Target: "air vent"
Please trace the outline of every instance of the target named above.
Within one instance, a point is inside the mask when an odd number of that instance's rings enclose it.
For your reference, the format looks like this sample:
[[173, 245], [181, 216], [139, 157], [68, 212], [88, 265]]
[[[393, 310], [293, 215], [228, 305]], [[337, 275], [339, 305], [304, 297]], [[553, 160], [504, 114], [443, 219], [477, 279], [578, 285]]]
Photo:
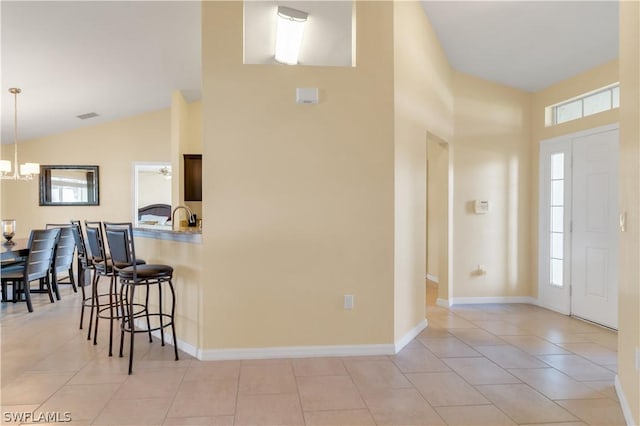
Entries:
[[93, 112], [89, 112], [89, 113], [82, 114], [77, 116], [78, 119], [84, 120], [92, 118], [99, 116], [97, 113]]

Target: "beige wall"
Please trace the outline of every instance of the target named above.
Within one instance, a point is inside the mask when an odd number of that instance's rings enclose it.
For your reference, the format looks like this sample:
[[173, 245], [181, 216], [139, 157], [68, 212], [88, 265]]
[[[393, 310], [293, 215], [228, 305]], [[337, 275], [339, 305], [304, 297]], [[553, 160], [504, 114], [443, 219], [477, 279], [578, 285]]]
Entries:
[[[18, 237], [26, 237], [31, 229], [41, 228], [47, 223], [66, 223], [71, 219], [125, 221], [132, 220], [132, 161], [170, 161], [170, 113], [168, 109], [135, 116], [125, 119], [19, 143], [20, 161], [33, 161], [44, 165], [67, 164], [94, 165], [100, 166], [100, 205], [83, 207], [73, 206], [39, 206], [38, 180], [24, 182], [2, 181], [2, 200], [1, 213], [3, 218], [10, 217], [17, 219]], [[10, 145], [2, 147], [4, 155], [14, 147]]]
[[627, 213], [627, 232], [620, 233], [619, 242], [620, 251], [619, 310], [618, 359], [618, 377], [630, 409], [632, 418], [627, 418], [628, 424], [638, 424], [640, 420], [640, 374], [634, 364], [634, 352], [640, 350], [640, 199], [640, 78], [640, 3], [634, 2], [620, 2], [620, 80], [621, 88], [620, 111], [620, 210]]
[[425, 318], [426, 227], [427, 207], [426, 201], [427, 193], [427, 132], [448, 137], [453, 134], [453, 95], [451, 89], [451, 69], [434, 31], [419, 2], [394, 2], [394, 65], [395, 139], [395, 340], [398, 340]]
[[[530, 296], [530, 258], [529, 240], [530, 202], [528, 194], [530, 186], [530, 94], [521, 91], [456, 72], [454, 76], [455, 104], [455, 135], [453, 147], [454, 180], [453, 227], [454, 271], [452, 297]], [[488, 214], [480, 215], [474, 214], [472, 206], [473, 200], [489, 200], [491, 209]], [[474, 272], [478, 264], [484, 265], [487, 274], [477, 276]]]
[[449, 208], [448, 198], [449, 186], [448, 172], [449, 168], [449, 147], [446, 142], [431, 134], [427, 134], [427, 193], [428, 197], [427, 202], [427, 273], [432, 276], [438, 278], [439, 284], [439, 298], [448, 299], [448, 291], [446, 291], [446, 279], [440, 279], [441, 271], [446, 276], [448, 268], [448, 236], [449, 222], [448, 218]]
[[[205, 348], [231, 348], [392, 343], [394, 335], [393, 240], [393, 37], [392, 4], [384, 2], [357, 2], [357, 68], [262, 65], [242, 65], [242, 2], [207, 2], [203, 4], [203, 180], [203, 210], [208, 217], [203, 233], [205, 326], [204, 343]], [[295, 104], [295, 87], [319, 87], [321, 101], [317, 106]], [[355, 295], [355, 308], [351, 311], [343, 309], [343, 294]]]

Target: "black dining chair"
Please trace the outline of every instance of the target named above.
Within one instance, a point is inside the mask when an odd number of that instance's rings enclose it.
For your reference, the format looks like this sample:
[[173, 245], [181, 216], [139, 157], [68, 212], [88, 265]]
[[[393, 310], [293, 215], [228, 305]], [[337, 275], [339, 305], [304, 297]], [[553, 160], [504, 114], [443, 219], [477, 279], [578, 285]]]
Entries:
[[29, 312], [33, 312], [30, 283], [33, 281], [39, 280], [45, 288], [46, 293], [49, 295], [50, 302], [54, 303], [50, 276], [50, 272], [55, 256], [55, 249], [59, 239], [60, 233], [60, 228], [45, 230], [33, 230], [30, 235], [29, 253], [24, 264], [23, 270], [15, 271], [3, 272], [1, 277], [2, 293], [6, 295], [6, 285], [13, 285], [13, 302], [17, 302], [21, 294], [23, 295]]
[[[87, 339], [91, 339], [92, 322], [95, 322], [93, 326], [94, 333], [93, 338], [93, 343], [97, 345], [97, 339], [99, 319], [108, 319], [110, 323], [109, 346], [109, 356], [112, 356], [113, 338], [113, 322], [122, 318], [122, 308], [117, 294], [116, 285], [116, 279], [117, 269], [114, 268], [114, 262], [110, 253], [107, 253], [107, 249], [104, 238], [102, 222], [96, 221], [85, 221], [85, 227], [91, 262], [93, 264], [94, 272], [92, 283], [92, 295], [90, 307], [91, 309], [90, 313], [89, 328]], [[109, 286], [107, 291], [100, 292], [98, 285], [101, 277], [109, 278]], [[137, 259], [138, 264], [143, 264], [145, 260]], [[149, 336], [151, 340], [150, 332]]]
[[[46, 229], [60, 228], [60, 236], [56, 248], [54, 261], [52, 266], [51, 275], [52, 286], [57, 299], [60, 300], [59, 284], [70, 284], [74, 292], [77, 293], [77, 289], [73, 271], [73, 262], [76, 249], [76, 244], [73, 232], [73, 225], [69, 224], [46, 224]], [[61, 278], [60, 274], [67, 274]]]
[[[87, 249], [81, 223], [79, 220], [71, 220], [71, 223], [77, 251], [77, 284], [81, 290], [82, 300], [81, 309], [80, 324], [79, 328], [83, 329], [83, 323], [85, 308], [91, 308], [93, 296], [91, 295], [87, 296], [85, 287], [87, 287], [86, 280], [86, 275], [87, 271], [91, 272], [95, 269], [92, 261]], [[90, 281], [93, 282], [93, 276]]]
[[[123, 356], [124, 338], [125, 333], [130, 333], [129, 362], [129, 375], [132, 371], [135, 333], [148, 333], [151, 338], [151, 331], [159, 331], [163, 347], [165, 343], [164, 329], [171, 326], [175, 359], [179, 360], [175, 328], [175, 308], [176, 300], [174, 288], [172, 283], [173, 269], [170, 265], [154, 264], [138, 264], [136, 256], [133, 235], [133, 228], [131, 223], [105, 223], [105, 232], [114, 267], [121, 285], [120, 294], [120, 303], [123, 309], [123, 317], [121, 323], [120, 358]], [[149, 303], [149, 294], [153, 285], [157, 288], [158, 300], [157, 312], [151, 312], [151, 307]], [[171, 307], [169, 313], [163, 312], [163, 293], [164, 287], [168, 287], [171, 294]], [[144, 303], [141, 303], [141, 298], [136, 299], [136, 292], [139, 288], [145, 290]], [[135, 321], [144, 317], [147, 327], [136, 329], [136, 322], [141, 325], [142, 321]], [[150, 319], [154, 320], [152, 325]]]

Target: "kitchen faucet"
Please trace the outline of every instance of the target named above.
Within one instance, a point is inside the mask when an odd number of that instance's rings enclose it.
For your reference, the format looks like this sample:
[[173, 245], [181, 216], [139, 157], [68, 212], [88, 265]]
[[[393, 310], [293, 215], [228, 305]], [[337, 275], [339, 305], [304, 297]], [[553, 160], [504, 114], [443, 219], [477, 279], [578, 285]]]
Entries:
[[[186, 210], [186, 211], [188, 215], [188, 223], [193, 223], [195, 222], [195, 218], [193, 213], [187, 206], [183, 206], [179, 205], [180, 206], [175, 207], [172, 213], [172, 230], [175, 230], [175, 215], [177, 210], [182, 209]], [[180, 228], [180, 226], [178, 226], [178, 231]]]

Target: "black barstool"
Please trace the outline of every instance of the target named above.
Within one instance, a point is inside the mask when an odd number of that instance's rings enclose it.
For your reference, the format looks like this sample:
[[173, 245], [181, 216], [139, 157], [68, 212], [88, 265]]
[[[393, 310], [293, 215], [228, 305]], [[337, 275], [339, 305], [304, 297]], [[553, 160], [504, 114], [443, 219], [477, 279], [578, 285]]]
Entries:
[[[167, 265], [155, 264], [137, 264], [133, 236], [133, 228], [131, 223], [110, 223], [104, 222], [105, 231], [114, 268], [121, 284], [120, 293], [120, 302], [124, 312], [121, 324], [120, 356], [123, 357], [124, 334], [130, 332], [129, 375], [132, 371], [135, 333], [143, 332], [148, 333], [159, 330], [161, 338], [161, 345], [165, 346], [164, 335], [164, 328], [171, 327], [172, 332], [175, 360], [179, 360], [175, 328], [175, 293], [172, 282], [173, 268]], [[151, 312], [149, 304], [149, 293], [152, 286], [157, 286], [158, 294], [158, 312]], [[171, 294], [171, 309], [170, 313], [163, 312], [163, 289], [167, 285]], [[144, 304], [135, 301], [135, 290], [141, 287], [146, 289]], [[136, 329], [136, 319], [145, 317], [148, 329]], [[157, 319], [157, 324], [151, 326], [150, 318]]]
[[[90, 255], [88, 252], [83, 234], [81, 222], [78, 220], [71, 220], [72, 227], [77, 249], [77, 284], [81, 289], [82, 300], [80, 322], [79, 328], [82, 329], [83, 327], [84, 312], [87, 307], [91, 308], [93, 301], [93, 295], [87, 296], [85, 291], [86, 283], [86, 271], [94, 271], [95, 269]], [[93, 282], [93, 275], [91, 275], [91, 282]]]

